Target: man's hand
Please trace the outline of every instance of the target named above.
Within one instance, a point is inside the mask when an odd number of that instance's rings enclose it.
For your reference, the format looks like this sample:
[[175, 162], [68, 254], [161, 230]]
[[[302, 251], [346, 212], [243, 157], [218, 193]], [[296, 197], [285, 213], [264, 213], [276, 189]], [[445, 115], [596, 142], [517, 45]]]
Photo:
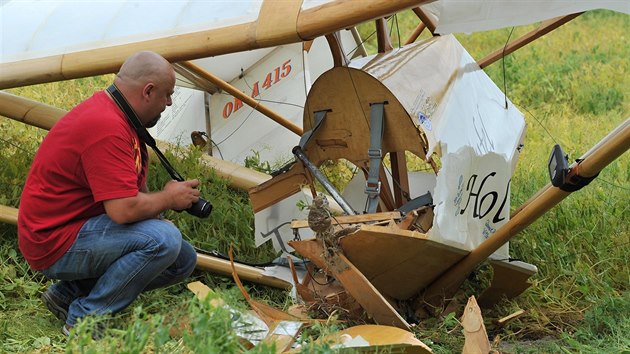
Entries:
[[171, 181], [167, 183], [162, 191], [149, 193], [139, 191], [137, 195], [132, 197], [113, 199], [102, 201], [107, 214], [115, 222], [121, 224], [130, 223], [152, 218], [167, 209], [180, 210], [184, 210], [190, 208], [193, 204], [199, 200], [200, 191], [195, 188], [199, 185], [199, 181], [195, 179], [181, 182]]
[[199, 185], [199, 181], [195, 179], [181, 182], [175, 181], [169, 181], [164, 187], [163, 191], [168, 194], [171, 200], [171, 204], [170, 209], [177, 210], [184, 210], [189, 208], [199, 200], [200, 192], [196, 187]]

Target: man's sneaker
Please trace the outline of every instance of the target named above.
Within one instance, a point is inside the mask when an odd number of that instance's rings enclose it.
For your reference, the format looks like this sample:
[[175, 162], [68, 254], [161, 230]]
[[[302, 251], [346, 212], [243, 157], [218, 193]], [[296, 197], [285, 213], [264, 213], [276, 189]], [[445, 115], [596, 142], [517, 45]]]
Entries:
[[73, 327], [66, 324], [64, 324], [64, 326], [62, 328], [62, 332], [64, 335], [69, 337], [70, 336], [70, 332], [72, 328]]
[[59, 319], [65, 322], [67, 318], [69, 305], [63, 301], [47, 289], [41, 296], [42, 300], [48, 309]]
[[[92, 339], [96, 341], [102, 339], [104, 336], [105, 329], [105, 325], [102, 323], [97, 323], [92, 327], [91, 332]], [[66, 324], [64, 324], [61, 329], [62, 332], [65, 336], [70, 337], [70, 333], [73, 327], [73, 326]]]

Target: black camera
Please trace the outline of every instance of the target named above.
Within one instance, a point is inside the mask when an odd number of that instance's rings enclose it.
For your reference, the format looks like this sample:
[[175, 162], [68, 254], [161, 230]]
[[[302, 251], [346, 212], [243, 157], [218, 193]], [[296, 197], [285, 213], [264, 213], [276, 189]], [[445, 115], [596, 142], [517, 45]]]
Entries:
[[202, 198], [198, 198], [200, 199], [189, 208], [185, 211], [192, 215], [201, 218], [205, 218], [209, 216], [213, 208], [212, 204], [208, 201]]

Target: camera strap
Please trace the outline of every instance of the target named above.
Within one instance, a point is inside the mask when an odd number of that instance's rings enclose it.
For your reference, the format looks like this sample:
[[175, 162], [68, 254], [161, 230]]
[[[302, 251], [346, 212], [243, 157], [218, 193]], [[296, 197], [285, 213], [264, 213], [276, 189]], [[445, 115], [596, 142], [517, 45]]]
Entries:
[[133, 109], [122, 94], [114, 84], [113, 84], [106, 89], [108, 90], [114, 101], [123, 112], [141, 140], [153, 149], [162, 164], [171, 177], [175, 180], [180, 181], [184, 181], [184, 178], [178, 173], [159, 149], [154, 138], [150, 134], [146, 128], [142, 124]]

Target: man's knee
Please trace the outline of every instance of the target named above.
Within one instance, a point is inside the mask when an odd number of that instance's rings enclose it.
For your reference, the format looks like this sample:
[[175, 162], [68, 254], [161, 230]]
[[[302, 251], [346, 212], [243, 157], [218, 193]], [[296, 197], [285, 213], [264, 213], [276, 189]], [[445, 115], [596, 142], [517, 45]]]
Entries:
[[182, 241], [182, 235], [178, 228], [173, 223], [155, 219], [143, 221], [142, 224], [143, 232], [149, 235], [157, 244], [161, 256], [174, 260], [179, 255]]

